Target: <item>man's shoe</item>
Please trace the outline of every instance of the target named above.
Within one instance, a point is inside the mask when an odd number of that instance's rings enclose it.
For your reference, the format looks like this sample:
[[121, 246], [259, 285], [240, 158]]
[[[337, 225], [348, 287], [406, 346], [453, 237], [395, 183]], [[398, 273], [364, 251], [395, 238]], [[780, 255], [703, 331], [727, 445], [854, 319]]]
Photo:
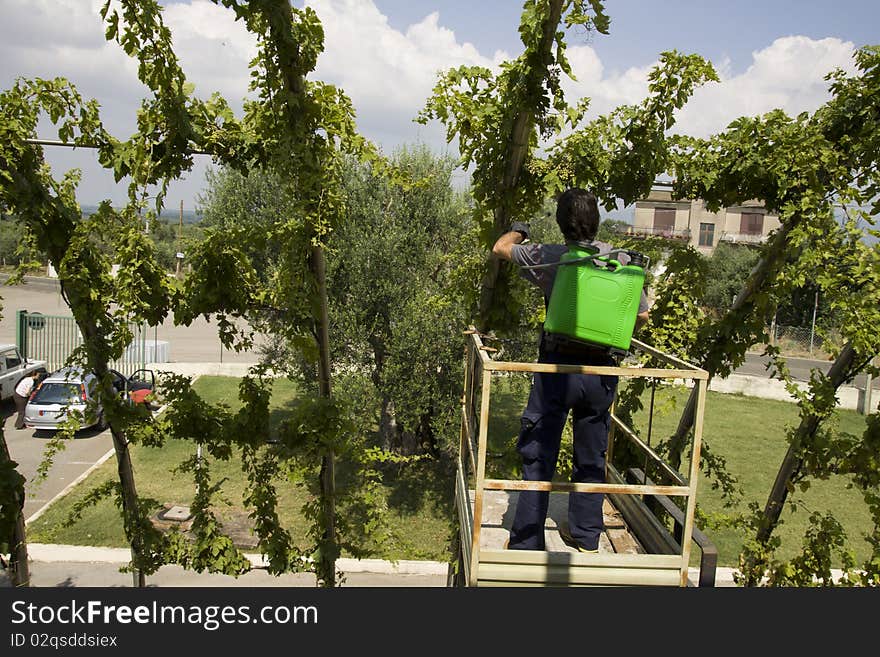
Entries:
[[588, 549], [582, 546], [571, 536], [568, 524], [566, 523], [560, 523], [559, 528], [559, 533], [561, 538], [565, 544], [577, 550], [578, 552], [588, 554], [598, 554], [599, 550], [597, 549]]

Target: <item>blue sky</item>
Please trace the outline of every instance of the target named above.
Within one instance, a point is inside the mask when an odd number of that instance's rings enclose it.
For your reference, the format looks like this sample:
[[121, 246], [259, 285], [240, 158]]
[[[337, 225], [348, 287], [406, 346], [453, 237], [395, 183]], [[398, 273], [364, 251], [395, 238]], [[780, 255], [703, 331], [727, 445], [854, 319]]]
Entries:
[[[828, 98], [823, 76], [834, 67], [851, 68], [854, 48], [880, 41], [880, 0], [842, 0], [832, 3], [813, 0], [665, 1], [606, 0], [605, 7], [612, 20], [610, 36], [576, 31], [569, 35], [569, 56], [579, 81], [565, 83], [569, 102], [589, 95], [593, 113], [605, 112], [622, 103], [639, 103], [646, 91], [646, 76], [662, 50], [674, 49], [699, 53], [713, 62], [723, 81], [700, 90], [679, 116], [676, 131], [703, 136], [720, 130], [736, 116], [759, 114], [779, 106], [791, 113], [813, 110]], [[514, 0], [296, 0], [313, 6], [325, 25], [326, 47], [314, 76], [341, 86], [356, 105], [359, 129], [389, 153], [402, 144], [423, 140], [437, 150], [447, 150], [442, 125], [419, 126], [412, 121], [423, 105], [440, 70], [465, 63], [493, 67], [521, 52], [517, 28], [522, 3]], [[67, 76], [87, 96], [99, 100], [105, 122], [112, 133], [125, 138], [134, 128], [135, 110], [144, 92], [135, 75], [135, 66], [115, 45], [105, 43], [97, 10], [103, 0], [0, 0], [0, 87], [8, 87], [17, 76]], [[246, 65], [253, 53], [253, 41], [229, 11], [206, 0], [172, 0], [164, 2], [177, 53], [200, 96], [219, 90], [236, 108], [246, 93], [248, 74]], [[84, 169], [79, 198], [88, 205], [107, 197], [120, 203], [126, 191], [98, 168], [90, 154], [55, 151], [48, 154], [57, 172], [75, 166]], [[193, 208], [203, 185], [206, 162], [202, 160], [186, 179], [173, 185], [166, 205]], [[48, 129], [41, 136], [55, 138]]]
[[[798, 35], [814, 38], [834, 37], [855, 42], [856, 46], [880, 43], [880, 0], [845, 0], [838, 2], [823, 0], [606, 0], [604, 6], [611, 19], [611, 30], [608, 36], [596, 34], [589, 41], [603, 59], [618, 70], [639, 65], [665, 50], [676, 49], [698, 53], [712, 60], [732, 59], [735, 72], [744, 70], [750, 62], [751, 52], [769, 45], [776, 37]], [[434, 10], [438, 11], [442, 22], [452, 28], [461, 40], [470, 41], [490, 51], [497, 48], [515, 52], [519, 45], [517, 30], [522, 4], [514, 0], [375, 0], [376, 6], [387, 15], [391, 26], [401, 31]]]

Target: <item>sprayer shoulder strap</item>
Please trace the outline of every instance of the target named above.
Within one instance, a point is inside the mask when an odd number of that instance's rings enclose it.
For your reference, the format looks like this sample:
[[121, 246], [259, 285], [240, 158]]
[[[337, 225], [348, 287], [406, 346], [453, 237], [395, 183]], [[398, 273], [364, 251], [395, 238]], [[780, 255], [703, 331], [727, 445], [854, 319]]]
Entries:
[[541, 269], [566, 265], [576, 264], [602, 258], [605, 258], [611, 255], [619, 253], [626, 253], [625, 249], [614, 248], [608, 251], [589, 255], [583, 257], [565, 261], [559, 261], [528, 266], [521, 266], [522, 269], [532, 270], [537, 269]]

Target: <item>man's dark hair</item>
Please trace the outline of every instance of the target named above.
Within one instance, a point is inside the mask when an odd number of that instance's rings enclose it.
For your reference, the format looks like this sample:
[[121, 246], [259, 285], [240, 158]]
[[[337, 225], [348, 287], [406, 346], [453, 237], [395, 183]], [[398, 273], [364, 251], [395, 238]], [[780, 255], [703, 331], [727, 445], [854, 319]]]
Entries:
[[594, 239], [598, 231], [599, 223], [599, 215], [597, 198], [591, 193], [579, 188], [570, 188], [561, 194], [557, 199], [556, 222], [567, 241], [590, 241]]

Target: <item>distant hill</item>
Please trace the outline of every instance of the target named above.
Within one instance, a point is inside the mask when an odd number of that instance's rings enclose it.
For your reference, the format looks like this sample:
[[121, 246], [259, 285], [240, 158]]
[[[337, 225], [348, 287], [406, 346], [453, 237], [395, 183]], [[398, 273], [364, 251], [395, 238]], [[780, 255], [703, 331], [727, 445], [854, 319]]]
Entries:
[[602, 220], [609, 219], [624, 221], [630, 224], [634, 224], [634, 215], [635, 205], [631, 205], [626, 207], [608, 211], [603, 210], [605, 209], [600, 210], [601, 218]]
[[[171, 208], [165, 207], [159, 217], [165, 219], [172, 223], [176, 223], [180, 221], [181, 215], [179, 208]], [[186, 224], [193, 224], [198, 223], [202, 220], [202, 215], [191, 209], [184, 208], [182, 215], [182, 221]], [[97, 205], [82, 204], [81, 209], [85, 215], [93, 214], [97, 209]]]

